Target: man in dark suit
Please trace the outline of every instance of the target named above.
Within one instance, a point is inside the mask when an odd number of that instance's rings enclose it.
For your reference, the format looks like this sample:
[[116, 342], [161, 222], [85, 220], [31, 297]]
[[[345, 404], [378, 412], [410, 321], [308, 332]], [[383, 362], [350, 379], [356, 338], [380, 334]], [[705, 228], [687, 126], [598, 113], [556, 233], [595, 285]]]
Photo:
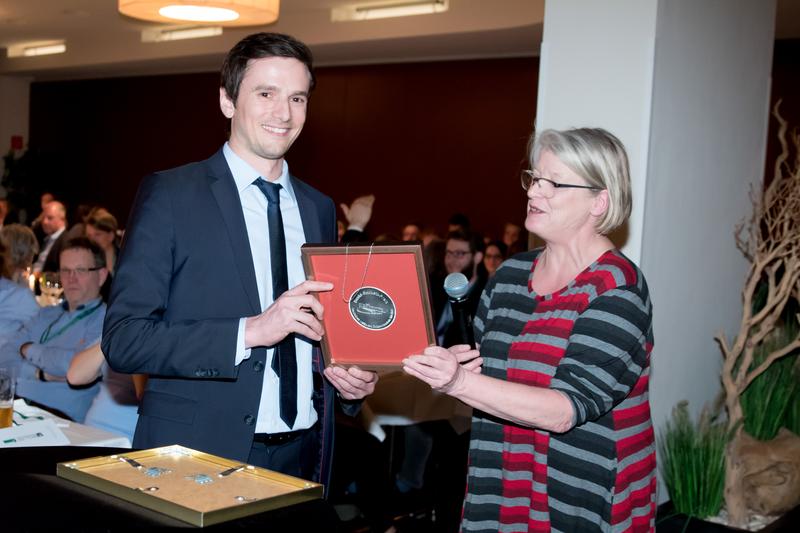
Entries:
[[[444, 263], [447, 274], [460, 272], [465, 275], [469, 283], [469, 288], [464, 300], [464, 308], [470, 324], [476, 313], [480, 298], [487, 281], [485, 273], [479, 266], [483, 259], [484, 244], [480, 236], [468, 231], [457, 230], [449, 233], [446, 242]], [[443, 285], [444, 277], [431, 281], [434, 304], [435, 320], [438, 344], [446, 347], [464, 343], [460, 327], [454, 323], [454, 318], [451, 306]]]
[[66, 207], [60, 202], [56, 201], [52, 201], [45, 205], [42, 213], [41, 226], [44, 236], [40, 244], [40, 252], [32, 268], [37, 277], [42, 272], [54, 272], [58, 270], [59, 266], [59, 259], [61, 250], [68, 237], [66, 217]]
[[111, 367], [121, 372], [150, 374], [133, 443], [138, 449], [174, 443], [328, 484], [335, 400], [346, 412], [355, 413], [362, 398], [373, 391], [378, 375], [356, 368], [324, 367], [318, 343], [323, 333], [321, 318], [324, 311], [314, 293], [332, 289], [331, 283], [304, 281], [299, 247], [306, 242], [336, 242], [335, 208], [332, 200], [289, 174], [284, 155], [304, 126], [308, 98], [314, 83], [310, 52], [305, 45], [286, 35], [261, 33], [246, 37], [231, 49], [223, 65], [220, 99], [221, 112], [232, 121], [229, 141], [212, 158], [146, 177], [137, 195], [113, 283], [102, 346]]

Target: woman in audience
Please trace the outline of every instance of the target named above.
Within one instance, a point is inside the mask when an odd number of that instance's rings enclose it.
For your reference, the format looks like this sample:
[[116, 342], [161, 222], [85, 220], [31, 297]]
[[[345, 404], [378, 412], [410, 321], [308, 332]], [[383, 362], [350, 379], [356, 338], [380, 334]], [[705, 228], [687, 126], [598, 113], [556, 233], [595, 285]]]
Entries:
[[87, 237], [103, 249], [106, 256], [106, 262], [109, 274], [113, 274], [114, 269], [119, 250], [117, 239], [118, 224], [116, 219], [110, 212], [103, 208], [99, 207], [92, 210], [86, 220], [85, 232]]
[[490, 241], [486, 246], [484, 254], [483, 265], [489, 278], [493, 276], [501, 264], [506, 258], [507, 246], [501, 241]]
[[[606, 235], [627, 220], [631, 210], [631, 188], [627, 155], [620, 141], [602, 128], [559, 131], [542, 131], [529, 154], [531, 169], [522, 175], [528, 199], [525, 227], [543, 240], [545, 247], [518, 254], [503, 264], [486, 286], [475, 321], [475, 339], [481, 354], [462, 346], [451, 348], [432, 347], [403, 361], [407, 372], [474, 407], [468, 468], [468, 487], [463, 509], [462, 531], [650, 531], [654, 530], [656, 475], [655, 447], [648, 398], [649, 362], [653, 344], [651, 303], [643, 273], [613, 245]], [[482, 358], [484, 373], [477, 373], [467, 366]]]
[[39, 248], [34, 233], [30, 228], [17, 224], [12, 224], [3, 227], [0, 231], [0, 344], [18, 330], [23, 324], [37, 313], [39, 308], [31, 291], [28, 284], [28, 271]]
[[139, 375], [120, 374], [112, 370], [107, 364], [98, 342], [75, 355], [70, 364], [66, 378], [71, 386], [88, 385], [101, 378], [99, 390], [86, 414], [85, 424], [125, 436], [132, 442], [138, 416], [138, 404], [144, 390], [145, 376]]
[[108, 271], [108, 275], [101, 289], [101, 296], [103, 300], [107, 302], [109, 297], [114, 270], [119, 251], [118, 240], [117, 236], [118, 226], [116, 218], [108, 211], [101, 207], [95, 207], [86, 218], [85, 229], [86, 237], [97, 244], [105, 253]]

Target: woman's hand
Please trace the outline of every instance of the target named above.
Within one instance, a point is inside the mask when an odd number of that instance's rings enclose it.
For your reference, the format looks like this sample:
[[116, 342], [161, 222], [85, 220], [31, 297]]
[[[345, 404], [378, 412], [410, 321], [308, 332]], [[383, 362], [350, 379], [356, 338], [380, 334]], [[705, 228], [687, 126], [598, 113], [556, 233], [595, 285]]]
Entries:
[[481, 373], [483, 359], [480, 356], [479, 350], [471, 348], [469, 345], [465, 344], [451, 346], [448, 350], [455, 354], [456, 354], [461, 365], [464, 369], [474, 373]]
[[435, 390], [455, 396], [462, 389], [466, 372], [480, 373], [482, 362], [479, 352], [466, 345], [458, 345], [447, 349], [436, 346], [426, 348], [423, 354], [413, 355], [403, 360], [403, 371], [427, 383]]

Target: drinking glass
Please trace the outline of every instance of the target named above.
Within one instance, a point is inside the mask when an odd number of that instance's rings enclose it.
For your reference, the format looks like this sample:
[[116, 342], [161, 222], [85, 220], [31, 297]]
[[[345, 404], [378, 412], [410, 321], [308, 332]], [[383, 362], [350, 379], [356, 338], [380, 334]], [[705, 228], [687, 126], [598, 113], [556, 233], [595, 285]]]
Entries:
[[60, 304], [63, 289], [57, 272], [43, 272], [40, 276], [40, 291], [43, 297], [44, 303], [45, 306]]
[[0, 428], [12, 427], [13, 415], [13, 407], [15, 388], [15, 382], [14, 377], [9, 368], [0, 368]]

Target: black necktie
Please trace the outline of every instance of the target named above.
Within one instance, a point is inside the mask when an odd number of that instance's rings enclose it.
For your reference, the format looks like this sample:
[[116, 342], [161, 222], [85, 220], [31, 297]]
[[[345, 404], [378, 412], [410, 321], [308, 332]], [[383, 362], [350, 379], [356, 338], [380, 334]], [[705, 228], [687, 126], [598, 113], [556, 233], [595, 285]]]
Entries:
[[[279, 192], [282, 185], [259, 178], [254, 182], [266, 197], [268, 201], [268, 222], [270, 249], [270, 258], [273, 292], [273, 300], [275, 300], [288, 289], [288, 275], [286, 257], [286, 247], [284, 229], [280, 207]], [[280, 418], [292, 429], [297, 415], [297, 370], [294, 334], [290, 334], [275, 346], [275, 350], [273, 356], [272, 367], [279, 378], [279, 392]]]

